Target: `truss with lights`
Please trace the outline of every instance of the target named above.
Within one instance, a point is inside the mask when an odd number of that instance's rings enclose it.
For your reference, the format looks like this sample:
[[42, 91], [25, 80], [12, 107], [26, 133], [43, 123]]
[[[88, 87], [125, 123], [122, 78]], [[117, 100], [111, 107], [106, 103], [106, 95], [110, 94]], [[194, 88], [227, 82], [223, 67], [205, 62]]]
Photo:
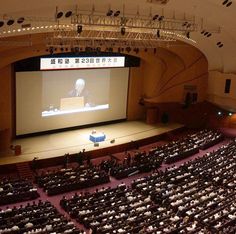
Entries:
[[58, 27], [54, 31], [53, 36], [47, 36], [47, 47], [61, 48], [84, 47], [99, 47], [103, 46], [110, 47], [124, 47], [122, 46], [145, 48], [155, 48], [162, 42], [168, 42], [175, 41], [181, 37], [194, 42], [194, 41], [188, 38], [190, 33], [198, 30], [197, 24], [192, 20], [163, 19], [165, 17], [152, 17], [142, 18], [138, 16], [132, 17], [115, 17], [96, 15], [84, 15], [81, 14], [72, 16], [70, 25], [64, 25], [58, 24]]

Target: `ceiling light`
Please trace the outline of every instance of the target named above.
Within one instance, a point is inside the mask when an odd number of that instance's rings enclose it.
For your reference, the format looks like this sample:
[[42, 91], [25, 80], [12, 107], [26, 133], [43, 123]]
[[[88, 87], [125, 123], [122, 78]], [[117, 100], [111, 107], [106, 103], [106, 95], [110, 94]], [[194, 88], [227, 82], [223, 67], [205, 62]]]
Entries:
[[222, 4], [224, 5], [228, 3], [228, 0], [225, 0]]
[[115, 12], [114, 15], [116, 17], [118, 17], [120, 15], [120, 11], [119, 10]]
[[72, 11], [68, 11], [67, 13], [66, 11], [65, 17], [68, 18], [68, 17], [72, 16]]
[[9, 26], [14, 24], [15, 21], [12, 19], [11, 19], [7, 21], [7, 25]]
[[23, 18], [25, 17], [20, 17], [17, 21], [18, 25], [19, 24], [23, 23], [25, 19]]
[[82, 25], [78, 25], [77, 28], [77, 32], [78, 34], [82, 33], [83, 29], [83, 26]]
[[226, 7], [227, 7], [231, 6], [233, 2], [228, 2], [230, 3], [227, 3]]
[[63, 16], [63, 12], [58, 12], [56, 15], [57, 20], [58, 19], [62, 17]]
[[159, 17], [158, 13], [157, 15], [153, 16], [153, 20], [155, 20]]
[[125, 31], [126, 33], [125, 28], [125, 27], [121, 27], [121, 35], [125, 35]]
[[113, 12], [110, 8], [106, 14], [106, 16], [112, 16]]
[[189, 40], [190, 36], [190, 32], [187, 32], [186, 35], [186, 36]]

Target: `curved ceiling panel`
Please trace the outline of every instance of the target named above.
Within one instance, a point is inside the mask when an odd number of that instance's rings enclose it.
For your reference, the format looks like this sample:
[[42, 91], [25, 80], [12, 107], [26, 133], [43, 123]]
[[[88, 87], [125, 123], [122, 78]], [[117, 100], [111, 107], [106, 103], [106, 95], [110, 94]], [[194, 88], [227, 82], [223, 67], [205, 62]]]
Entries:
[[[55, 18], [56, 8], [64, 13], [60, 21], [70, 24], [70, 18], [65, 18], [65, 12], [70, 10], [77, 13], [84, 12], [90, 13], [97, 12], [104, 16], [110, 8], [114, 11], [120, 10], [122, 16], [131, 15], [137, 17], [141, 15], [147, 17], [152, 16], [156, 14], [165, 16], [165, 18], [188, 20], [194, 20], [197, 25], [197, 31], [190, 34], [190, 38], [197, 42], [193, 43], [182, 38], [183, 41], [188, 42], [202, 51], [208, 59], [209, 65], [209, 70], [217, 70], [225, 72], [236, 72], [236, 31], [234, 23], [234, 19], [236, 11], [236, 0], [227, 1], [233, 3], [227, 8], [227, 3], [223, 5], [224, 0], [206, 0], [202, 1], [196, 0], [169, 0], [166, 5], [157, 4], [155, 0], [150, 1], [144, 0], [130, 0], [66, 0], [68, 1], [60, 0], [51, 1], [45, 0], [38, 1], [24, 0], [14, 0], [1, 2], [0, 19], [5, 24], [0, 29], [0, 34], [4, 27], [5, 33], [2, 32], [1, 37], [3, 37], [17, 34], [17, 28], [11, 35], [8, 31], [17, 23], [15, 22], [11, 27], [6, 24], [11, 19], [17, 19], [21, 17], [25, 17], [25, 23], [27, 23], [27, 17], [33, 21], [37, 21], [38, 32], [43, 32], [44, 29], [41, 30], [40, 25], [46, 18], [52, 24], [56, 24]], [[211, 33], [210, 38], [200, 33], [204, 30]], [[221, 48], [216, 44], [221, 42], [223, 45]], [[25, 30], [25, 34], [34, 32]], [[48, 28], [48, 31], [53, 30], [53, 28]]]

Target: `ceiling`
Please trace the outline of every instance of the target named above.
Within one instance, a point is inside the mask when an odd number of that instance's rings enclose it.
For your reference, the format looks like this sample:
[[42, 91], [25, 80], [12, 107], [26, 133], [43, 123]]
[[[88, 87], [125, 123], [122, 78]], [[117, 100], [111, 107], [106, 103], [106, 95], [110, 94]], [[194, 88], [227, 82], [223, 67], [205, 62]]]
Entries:
[[[209, 66], [209, 70], [216, 70], [228, 73], [236, 73], [236, 26], [234, 23], [234, 19], [236, 12], [236, 0], [230, 0], [223, 6], [224, 0], [169, 0], [166, 5], [162, 5], [155, 3], [150, 3], [149, 0], [66, 0], [42, 0], [38, 1], [26, 0], [10, 0], [1, 2], [0, 19], [5, 21], [11, 18], [17, 19], [19, 17], [27, 17], [32, 19], [32, 24], [39, 25], [46, 19], [54, 23], [56, 8], [60, 11], [65, 12], [69, 10], [74, 11], [77, 7], [77, 12], [84, 12], [91, 13], [93, 9], [97, 14], [105, 15], [109, 8], [115, 11], [120, 10], [122, 15], [127, 16], [137, 16], [137, 12], [144, 17], [150, 17], [150, 15], [163, 14], [166, 18], [188, 20], [195, 20], [198, 28], [196, 32], [192, 32], [190, 36], [196, 43], [190, 41], [183, 38], [179, 39], [196, 47], [203, 52], [208, 60]], [[10, 37], [17, 34], [17, 30], [12, 34], [3, 34], [3, 30], [7, 31], [12, 27], [20, 27], [12, 25], [13, 26], [5, 26], [0, 28], [0, 37]], [[204, 30], [212, 33], [212, 36], [208, 37], [200, 33]], [[24, 33], [34, 33], [44, 31], [39, 29], [39, 30], [29, 32], [25, 31]], [[68, 19], [61, 19], [62, 23], [67, 23]], [[218, 42], [222, 42], [223, 46], [219, 49]], [[231, 6], [225, 7], [228, 2], [232, 2]], [[158, 1], [156, 0], [150, 0], [152, 2]], [[46, 30], [54, 30], [49, 28]]]

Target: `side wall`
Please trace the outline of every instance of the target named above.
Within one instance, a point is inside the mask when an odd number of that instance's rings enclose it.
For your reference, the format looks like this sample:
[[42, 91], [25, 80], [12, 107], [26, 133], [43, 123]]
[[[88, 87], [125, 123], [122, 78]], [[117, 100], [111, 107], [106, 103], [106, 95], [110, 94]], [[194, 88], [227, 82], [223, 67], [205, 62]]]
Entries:
[[13, 105], [13, 97], [12, 99], [13, 91], [13, 85], [12, 66], [8, 65], [0, 69], [0, 151], [5, 150], [3, 149], [9, 148], [11, 140], [12, 134], [11, 135], [13, 126], [12, 124], [13, 116], [13, 111], [12, 113], [13, 108], [12, 103]]
[[[209, 84], [208, 91], [208, 100], [213, 103], [220, 106], [224, 107], [224, 108], [232, 111], [236, 111], [236, 74], [229, 73], [229, 74], [218, 72], [220, 71], [210, 71], [208, 80]], [[225, 87], [225, 83], [226, 79], [230, 79], [231, 81], [230, 93], [224, 93]]]

